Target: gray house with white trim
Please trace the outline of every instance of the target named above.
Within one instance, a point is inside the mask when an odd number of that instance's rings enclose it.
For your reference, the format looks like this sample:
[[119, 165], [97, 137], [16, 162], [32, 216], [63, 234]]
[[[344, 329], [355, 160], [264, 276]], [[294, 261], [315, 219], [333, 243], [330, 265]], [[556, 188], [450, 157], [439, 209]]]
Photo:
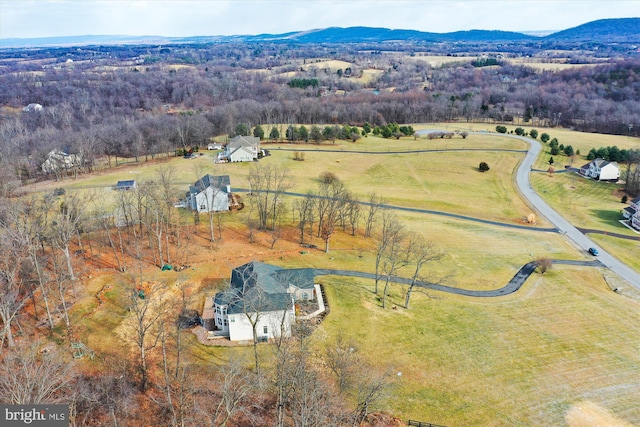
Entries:
[[230, 178], [228, 175], [218, 176], [207, 174], [191, 185], [186, 193], [186, 206], [193, 210], [200, 212], [216, 212], [229, 210], [231, 193]]
[[213, 316], [215, 329], [228, 336], [231, 341], [246, 341], [253, 340], [253, 323], [256, 328], [256, 338], [266, 341], [277, 336], [291, 336], [291, 327], [295, 322], [296, 317], [295, 308], [296, 301], [313, 301], [316, 297], [313, 272], [309, 269], [287, 269], [259, 262], [252, 262], [235, 268], [232, 272], [229, 288], [217, 293], [213, 298], [207, 298], [203, 313], [204, 325], [210, 324], [204, 313]]

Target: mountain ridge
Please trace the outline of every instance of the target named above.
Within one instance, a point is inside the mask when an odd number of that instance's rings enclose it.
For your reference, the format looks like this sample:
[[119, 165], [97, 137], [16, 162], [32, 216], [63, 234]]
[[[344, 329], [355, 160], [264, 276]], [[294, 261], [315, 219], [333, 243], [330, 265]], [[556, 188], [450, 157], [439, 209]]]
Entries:
[[207, 43], [240, 41], [245, 42], [285, 41], [307, 43], [426, 42], [445, 42], [550, 41], [580, 42], [595, 41], [602, 43], [640, 42], [640, 18], [612, 18], [597, 20], [542, 36], [526, 33], [497, 30], [484, 30], [476, 29], [443, 33], [426, 32], [408, 29], [392, 29], [380, 27], [357, 26], [351, 27], [332, 27], [289, 32], [280, 34], [191, 36], [179, 37], [158, 36], [154, 35], [144, 36], [118, 35], [91, 35], [27, 38], [10, 38], [0, 39], [0, 48], [20, 48], [62, 46], [144, 44]]

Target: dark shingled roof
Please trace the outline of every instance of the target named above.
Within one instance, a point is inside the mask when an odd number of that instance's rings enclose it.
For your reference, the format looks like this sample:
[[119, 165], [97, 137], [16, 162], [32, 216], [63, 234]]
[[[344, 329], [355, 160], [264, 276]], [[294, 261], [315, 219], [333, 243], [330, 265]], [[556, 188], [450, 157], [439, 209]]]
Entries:
[[285, 269], [272, 265], [259, 262], [251, 262], [234, 269], [232, 272], [230, 288], [216, 294], [214, 300], [217, 305], [227, 305], [227, 312], [231, 314], [245, 312], [245, 305], [249, 311], [272, 311], [290, 308], [292, 303], [292, 295], [288, 292], [291, 285], [301, 289], [314, 289], [314, 275], [312, 269]]

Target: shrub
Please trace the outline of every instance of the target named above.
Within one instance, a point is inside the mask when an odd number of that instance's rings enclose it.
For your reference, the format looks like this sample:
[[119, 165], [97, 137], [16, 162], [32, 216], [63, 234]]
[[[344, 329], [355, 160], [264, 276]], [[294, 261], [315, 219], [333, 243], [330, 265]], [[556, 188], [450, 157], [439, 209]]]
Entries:
[[478, 168], [480, 172], [484, 172], [489, 170], [490, 169], [489, 165], [486, 162], [482, 161], [484, 162], [480, 162], [479, 167], [480, 168]]
[[538, 131], [535, 129], [531, 129], [529, 133], [530, 137], [534, 139], [536, 139], [538, 136]]
[[543, 274], [547, 271], [551, 269], [553, 262], [550, 258], [543, 257], [536, 260], [536, 265], [538, 269], [539, 269], [541, 274]]
[[621, 203], [627, 203], [628, 199], [627, 195], [623, 195], [621, 199]]
[[323, 172], [320, 176], [320, 181], [325, 184], [331, 184], [340, 180], [338, 178], [333, 172], [325, 171], [327, 172]]
[[546, 133], [542, 133], [540, 137], [540, 139], [543, 143], [547, 143], [550, 139], [550, 135]]
[[507, 133], [507, 128], [505, 126], [499, 125], [497, 126], [496, 127], [496, 132], [501, 133]]

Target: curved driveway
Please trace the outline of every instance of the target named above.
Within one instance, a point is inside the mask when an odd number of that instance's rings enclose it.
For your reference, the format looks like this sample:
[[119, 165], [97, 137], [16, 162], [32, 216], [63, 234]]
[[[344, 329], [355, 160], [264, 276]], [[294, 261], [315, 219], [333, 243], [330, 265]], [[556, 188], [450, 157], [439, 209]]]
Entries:
[[[504, 296], [516, 292], [524, 283], [536, 268], [536, 262], [532, 261], [522, 266], [510, 281], [504, 286], [500, 288], [491, 290], [470, 290], [442, 285], [421, 281], [416, 281], [415, 286], [422, 288], [465, 296], [486, 298]], [[376, 280], [376, 275], [372, 273], [346, 270], [310, 268], [314, 276], [329, 275], [356, 277]], [[591, 267], [603, 267], [599, 260], [587, 261], [558, 260], [553, 260], [553, 264], [576, 265]], [[396, 276], [392, 276], [388, 279], [392, 282], [410, 285], [413, 279], [404, 278]], [[386, 276], [381, 276], [381, 280], [386, 280]]]
[[[545, 202], [532, 188], [529, 177], [533, 164], [541, 151], [541, 144], [536, 140], [522, 136], [507, 134], [501, 135], [518, 139], [529, 145], [530, 149], [526, 153], [525, 157], [516, 171], [515, 181], [518, 189], [523, 198], [542, 216], [555, 226], [555, 229], [538, 229], [538, 231], [557, 231], [563, 234], [581, 250], [587, 252], [590, 247], [595, 247], [599, 250], [598, 262], [591, 265], [602, 265], [616, 273], [623, 279], [636, 288], [640, 290], [640, 274], [602, 249], [577, 228], [572, 225]], [[443, 212], [393, 206], [385, 206], [389, 208], [448, 216], [491, 224], [505, 226], [506, 224], [458, 215]], [[377, 152], [367, 152], [336, 150], [316, 150], [319, 151], [332, 151], [346, 153], [373, 154], [399, 154], [433, 152], [452, 151], [452, 150], [420, 150]], [[524, 150], [478, 149], [453, 149], [453, 150], [464, 151], [474, 150], [481, 151], [505, 151], [524, 152]], [[432, 286], [439, 286], [439, 290], [450, 292], [461, 293], [458, 291], [471, 292], [453, 288], [444, 287], [437, 285]], [[294, 149], [273, 148], [275, 150], [294, 151]], [[498, 292], [506, 287], [493, 291], [479, 291], [482, 292]], [[471, 132], [480, 135], [487, 134], [487, 132]], [[512, 224], [508, 226], [521, 227]], [[291, 195], [304, 196], [301, 194], [295, 194]], [[530, 230], [537, 230], [532, 228], [526, 228]], [[464, 295], [471, 295], [469, 292]]]
[[504, 135], [510, 137], [519, 139], [529, 144], [530, 148], [520, 165], [516, 173], [516, 184], [523, 197], [544, 217], [551, 223], [580, 249], [586, 251], [591, 247], [596, 247], [599, 252], [598, 258], [601, 263], [616, 273], [630, 284], [640, 290], [640, 274], [635, 271], [605, 251], [597, 245], [590, 239], [549, 206], [531, 187], [529, 176], [533, 164], [540, 153], [541, 149], [540, 143], [536, 140], [521, 136], [511, 135]]

